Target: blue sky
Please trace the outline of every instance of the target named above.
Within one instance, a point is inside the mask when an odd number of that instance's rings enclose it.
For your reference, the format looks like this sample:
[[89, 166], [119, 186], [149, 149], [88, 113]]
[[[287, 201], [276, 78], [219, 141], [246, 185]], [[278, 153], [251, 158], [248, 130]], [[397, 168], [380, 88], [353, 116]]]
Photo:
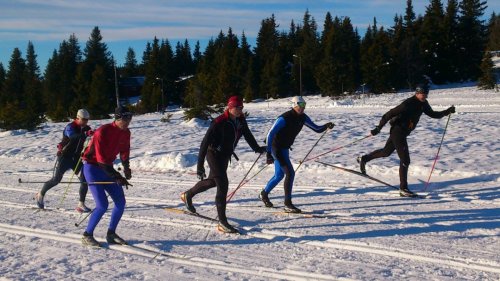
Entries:
[[[132, 46], [140, 62], [146, 43], [156, 37], [169, 40], [171, 44], [188, 39], [192, 48], [197, 39], [202, 45], [202, 51], [208, 39], [215, 37], [221, 31], [226, 32], [230, 26], [235, 34], [240, 35], [244, 31], [253, 46], [262, 20], [274, 14], [282, 30], [288, 30], [291, 20], [300, 23], [307, 8], [321, 29], [327, 11], [334, 16], [348, 16], [362, 34], [375, 16], [380, 25], [392, 26], [394, 14], [404, 14], [406, 0], [309, 0], [305, 1], [289, 0], [143, 0], [0, 0], [0, 61], [6, 70], [14, 47], [18, 47], [25, 56], [28, 40], [33, 42], [42, 73], [54, 49], [57, 49], [60, 43], [74, 33], [83, 47], [94, 26], [99, 26], [103, 39], [119, 64], [123, 63], [127, 49]], [[423, 14], [430, 0], [413, 0], [413, 6], [417, 14]], [[489, 0], [486, 18], [494, 11], [500, 13], [500, 1]]]

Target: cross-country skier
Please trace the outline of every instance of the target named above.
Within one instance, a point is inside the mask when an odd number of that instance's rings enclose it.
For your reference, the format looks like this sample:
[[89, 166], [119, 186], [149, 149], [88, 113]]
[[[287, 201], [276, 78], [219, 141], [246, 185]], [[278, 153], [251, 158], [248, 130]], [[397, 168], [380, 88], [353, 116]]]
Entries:
[[261, 192], [259, 197], [264, 203], [266, 207], [273, 207], [273, 203], [269, 200], [268, 195], [277, 184], [285, 177], [284, 186], [284, 203], [286, 212], [299, 213], [302, 211], [292, 204], [292, 190], [295, 173], [289, 158], [289, 151], [296, 137], [299, 133], [304, 125], [318, 133], [323, 132], [334, 127], [333, 123], [329, 122], [322, 126], [316, 125], [304, 112], [306, 105], [305, 100], [300, 96], [296, 96], [291, 100], [292, 104], [292, 109], [284, 113], [276, 120], [268, 134], [266, 139], [267, 147], [267, 164], [275, 163], [275, 173]]
[[[118, 236], [115, 231], [124, 211], [126, 202], [123, 187], [130, 185], [127, 180], [133, 176], [129, 166], [130, 140], [131, 134], [128, 128], [132, 119], [132, 113], [125, 107], [117, 107], [115, 111], [115, 118], [114, 122], [99, 127], [95, 132], [88, 146], [85, 150], [83, 156], [84, 163], [83, 168], [86, 178], [89, 183], [96, 182], [96, 184], [89, 184], [89, 188], [95, 201], [96, 206], [91, 215], [87, 226], [82, 238], [82, 244], [90, 246], [100, 246], [99, 242], [95, 240], [93, 234], [95, 228], [108, 208], [108, 201], [106, 193], [110, 196], [114, 203], [114, 207], [112, 211], [106, 239], [109, 244], [127, 244], [125, 240]], [[124, 168], [125, 178], [113, 168], [113, 162], [119, 153], [121, 162]], [[101, 184], [98, 182], [115, 182], [110, 184]]]
[[73, 122], [66, 125], [63, 132], [63, 136], [62, 140], [58, 145], [57, 157], [52, 178], [44, 184], [40, 192], [38, 192], [35, 196], [36, 203], [39, 209], [45, 209], [44, 198], [48, 190], [60, 183], [66, 171], [71, 170], [78, 176], [81, 183], [79, 191], [80, 200], [76, 208], [77, 212], [90, 212], [90, 210], [85, 204], [85, 199], [88, 189], [83, 171], [80, 173], [82, 166], [81, 160], [80, 159], [82, 150], [87, 137], [92, 133], [91, 129], [87, 124], [91, 114], [85, 109], [79, 109]]
[[[242, 134], [252, 149], [257, 153], [264, 153], [267, 149], [258, 145], [254, 137], [249, 129], [243, 113], [243, 102], [239, 96], [231, 96], [228, 101], [227, 108], [224, 113], [213, 120], [202, 141], [198, 157], [197, 174], [200, 181], [193, 187], [187, 191], [181, 194], [181, 198], [190, 212], [197, 213], [192, 203], [192, 198], [197, 194], [205, 191], [216, 186], [217, 190], [215, 199], [219, 221], [218, 228], [219, 231], [229, 233], [236, 233], [239, 231], [228, 223], [226, 215], [226, 199], [229, 183], [227, 173], [228, 164]], [[209, 176], [206, 178], [204, 164], [206, 157], [210, 170]]]
[[425, 84], [421, 84], [416, 87], [415, 95], [407, 99], [400, 104], [383, 115], [378, 125], [374, 129], [370, 131], [373, 136], [377, 135], [386, 123], [389, 122], [391, 126], [389, 139], [387, 141], [384, 148], [376, 150], [366, 155], [360, 156], [357, 160], [360, 165], [360, 172], [366, 173], [365, 164], [374, 159], [391, 156], [390, 155], [396, 150], [400, 160], [399, 174], [400, 180], [400, 196], [405, 197], [411, 197], [417, 195], [408, 189], [407, 176], [410, 159], [409, 151], [407, 141], [407, 137], [416, 127], [423, 112], [431, 118], [441, 118], [455, 112], [455, 107], [452, 106], [443, 111], [434, 112], [427, 100], [430, 88]]

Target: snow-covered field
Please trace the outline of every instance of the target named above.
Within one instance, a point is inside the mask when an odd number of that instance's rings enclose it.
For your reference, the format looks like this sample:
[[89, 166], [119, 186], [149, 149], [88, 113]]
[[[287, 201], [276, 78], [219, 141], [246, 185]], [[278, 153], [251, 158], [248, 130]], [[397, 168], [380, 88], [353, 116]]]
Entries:
[[[75, 227], [81, 216], [73, 210], [78, 200], [78, 184], [71, 185], [64, 201], [60, 202], [68, 185], [60, 184], [46, 194], [46, 206], [54, 211], [36, 212], [32, 198], [43, 184], [19, 184], [17, 180], [44, 181], [50, 178], [56, 150], [65, 123], [48, 123], [35, 132], [11, 131], [0, 133], [0, 280], [338, 280], [500, 280], [500, 128], [500, 93], [476, 90], [473, 86], [431, 90], [429, 101], [435, 110], [442, 110], [455, 103], [458, 112], [452, 116], [431, 182], [429, 199], [400, 198], [392, 189], [358, 176], [339, 171], [312, 161], [305, 162], [297, 173], [294, 189], [294, 203], [300, 208], [318, 213], [319, 217], [277, 214], [278, 209], [259, 208], [258, 193], [273, 173], [270, 166], [238, 191], [228, 207], [229, 221], [244, 231], [244, 235], [228, 235], [217, 232], [213, 222], [190, 216], [165, 211], [164, 207], [181, 207], [179, 194], [196, 183], [195, 169], [198, 147], [208, 125], [202, 122], [183, 122], [181, 111], [174, 111], [170, 123], [160, 122], [161, 114], [135, 116], [131, 124], [132, 138], [131, 165], [133, 172], [132, 187], [126, 190], [127, 208], [116, 233], [140, 248], [123, 246], [110, 249], [83, 248], [80, 238], [86, 223]], [[307, 97], [306, 113], [319, 125], [332, 120], [336, 125], [310, 154], [314, 156], [364, 137], [378, 122], [382, 114], [413, 94], [412, 92], [333, 101], [322, 97]], [[430, 171], [447, 119], [432, 119], [423, 115], [418, 127], [408, 139], [412, 162], [409, 173], [410, 190], [422, 191]], [[249, 126], [260, 143], [277, 116], [289, 108], [288, 100], [283, 99], [247, 104]], [[383, 146], [388, 136], [389, 125], [379, 134], [321, 157], [322, 161], [357, 169], [355, 157]], [[236, 150], [241, 161], [233, 161], [229, 168], [230, 190], [234, 189], [257, 157], [243, 139]], [[398, 157], [394, 154], [389, 158], [372, 161], [367, 166], [367, 173], [398, 186]], [[297, 138], [291, 156], [296, 166], [320, 136], [305, 128]], [[213, 217], [217, 216], [214, 206], [215, 188], [195, 197], [194, 202], [198, 212]], [[106, 214], [94, 233], [103, 242], [110, 216]], [[271, 201], [282, 207], [283, 189], [281, 183], [271, 194]], [[250, 175], [265, 166], [263, 156]], [[90, 121], [94, 128], [111, 120]], [[90, 192], [86, 201], [93, 206]], [[71, 180], [69, 171], [63, 180]]]

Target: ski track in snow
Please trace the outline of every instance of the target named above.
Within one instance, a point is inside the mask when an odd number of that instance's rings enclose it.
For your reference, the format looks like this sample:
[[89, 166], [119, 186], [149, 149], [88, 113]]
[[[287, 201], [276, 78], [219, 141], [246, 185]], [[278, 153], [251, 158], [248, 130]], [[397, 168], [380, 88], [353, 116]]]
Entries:
[[[434, 110], [442, 110], [455, 103], [458, 112], [452, 116], [429, 188], [427, 199], [400, 198], [397, 192], [368, 180], [307, 161], [300, 167], [294, 187], [294, 204], [318, 216], [283, 214], [280, 210], [263, 208], [257, 197], [259, 191], [272, 175], [274, 168], [268, 167], [240, 189], [227, 208], [229, 221], [243, 230], [241, 236], [222, 234], [216, 231], [215, 223], [199, 218], [164, 211], [166, 207], [182, 208], [179, 194], [194, 185], [196, 161], [199, 145], [208, 123], [195, 121], [183, 122], [181, 111], [174, 111], [170, 123], [159, 123], [160, 114], [137, 115], [132, 124], [132, 186], [126, 191], [127, 207], [118, 229], [119, 234], [130, 241], [132, 246], [111, 246], [106, 249], [91, 249], [81, 246], [80, 238], [87, 221], [77, 228], [73, 225], [83, 217], [73, 210], [78, 198], [78, 184], [70, 185], [64, 201], [60, 202], [68, 185], [60, 184], [48, 192], [45, 199], [48, 211], [34, 209], [33, 195], [41, 188], [41, 184], [19, 184], [17, 180], [45, 181], [51, 177], [55, 150], [64, 123], [48, 123], [40, 131], [0, 131], [0, 244], [0, 280], [50, 280], [73, 279], [104, 280], [383, 280], [500, 280], [500, 215], [497, 210], [500, 203], [500, 149], [498, 121], [500, 110], [500, 94], [492, 92], [479, 91], [471, 86], [432, 90], [429, 100]], [[334, 101], [319, 96], [307, 97], [307, 114], [318, 124], [333, 120], [336, 126], [311, 153], [312, 157], [365, 136], [385, 112], [412, 94], [401, 93], [394, 95], [365, 96]], [[435, 120], [422, 115], [418, 128], [408, 138], [412, 162], [409, 173], [410, 189], [423, 192], [446, 119]], [[247, 104], [249, 128], [260, 142], [277, 116], [288, 109], [287, 98]], [[355, 156], [384, 146], [389, 129], [385, 127], [380, 135], [320, 157], [323, 161], [356, 170]], [[231, 193], [256, 158], [243, 139], [236, 150], [241, 161], [233, 161], [228, 170]], [[371, 162], [367, 166], [367, 173], [397, 186], [398, 160], [394, 153], [391, 157]], [[291, 157], [295, 167], [320, 136], [305, 129], [297, 138]], [[194, 204], [200, 214], [216, 217], [213, 201], [215, 189], [196, 196]], [[282, 206], [283, 191], [280, 183], [269, 196], [276, 206]], [[109, 217], [108, 211], [96, 230], [96, 238], [102, 240]], [[90, 121], [93, 128], [110, 120]], [[86, 203], [93, 208], [93, 201], [89, 192]], [[250, 176], [265, 165], [259, 162]], [[71, 174], [67, 173], [63, 180], [70, 180]]]

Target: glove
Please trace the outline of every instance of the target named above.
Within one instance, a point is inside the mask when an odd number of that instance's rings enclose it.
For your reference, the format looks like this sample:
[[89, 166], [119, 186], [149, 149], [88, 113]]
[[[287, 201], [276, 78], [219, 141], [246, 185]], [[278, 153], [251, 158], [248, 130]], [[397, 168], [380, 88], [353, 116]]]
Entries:
[[128, 180], [132, 178], [132, 173], [130, 168], [129, 167], [125, 167], [127, 168], [124, 168], [124, 174], [126, 179]]
[[201, 168], [198, 168], [197, 171], [197, 176], [199, 180], [204, 180], [206, 177], [205, 170], [202, 166]]
[[267, 152], [266, 155], [266, 162], [267, 164], [271, 164], [274, 163], [274, 159], [271, 153], [269, 152]]
[[255, 152], [261, 154], [265, 152], [266, 152], [267, 148], [266, 146], [262, 146], [258, 148]]
[[370, 131], [372, 136], [374, 136], [380, 133], [380, 128], [381, 127], [377, 126], [372, 130]]
[[452, 106], [447, 109], [448, 115], [456, 112], [455, 107], [456, 106]]
[[117, 184], [118, 184], [122, 186], [127, 186], [131, 185], [127, 180], [127, 179], [120, 175], [116, 175], [118, 176], [115, 178]]
[[91, 137], [94, 133], [94, 131], [92, 130], [88, 130], [83, 133], [88, 137]]
[[333, 122], [329, 122], [324, 125], [329, 129], [333, 129], [335, 125]]

